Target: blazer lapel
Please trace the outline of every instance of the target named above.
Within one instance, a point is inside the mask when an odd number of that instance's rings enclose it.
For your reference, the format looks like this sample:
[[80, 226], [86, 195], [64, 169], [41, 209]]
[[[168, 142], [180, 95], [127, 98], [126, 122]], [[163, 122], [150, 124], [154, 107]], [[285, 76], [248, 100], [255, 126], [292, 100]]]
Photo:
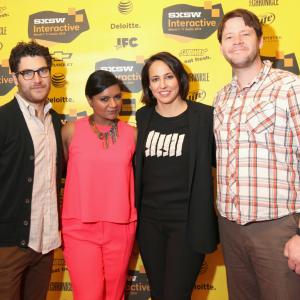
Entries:
[[197, 142], [198, 144], [199, 133], [197, 128], [198, 124], [199, 112], [193, 104], [188, 101], [189, 109], [188, 114], [189, 136], [189, 156], [188, 177], [188, 200], [190, 197], [191, 189], [192, 185], [196, 160]]
[[30, 153], [34, 153], [34, 150], [33, 141], [29, 130], [27, 124], [20, 107], [16, 98], [15, 97], [12, 101], [12, 107], [14, 111], [13, 116], [23, 132], [26, 143], [26, 146], [30, 152]]
[[149, 125], [150, 120], [154, 109], [154, 107], [149, 107], [148, 109], [144, 109], [141, 113], [139, 117], [140, 118], [139, 123], [138, 132], [138, 136], [136, 148], [138, 150], [136, 153], [136, 168], [135, 166], [136, 172], [136, 188], [137, 186], [136, 193], [136, 205], [138, 209], [139, 207], [141, 195], [142, 176], [143, 162], [144, 150], [146, 139], [147, 130]]

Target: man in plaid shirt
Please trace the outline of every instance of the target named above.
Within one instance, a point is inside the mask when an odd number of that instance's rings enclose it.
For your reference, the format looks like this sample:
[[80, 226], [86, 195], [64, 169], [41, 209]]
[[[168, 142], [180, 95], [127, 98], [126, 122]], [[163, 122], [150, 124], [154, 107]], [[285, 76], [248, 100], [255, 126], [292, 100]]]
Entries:
[[300, 78], [289, 72], [272, 68], [269, 61], [262, 62], [259, 52], [263, 42], [261, 25], [255, 14], [243, 9], [236, 9], [225, 15], [218, 29], [218, 37], [223, 55], [232, 67], [234, 76], [231, 82], [220, 91], [215, 98], [214, 127], [217, 149], [217, 172], [219, 224], [227, 275], [229, 297], [233, 300], [255, 300], [262, 299], [295, 300], [300, 299], [300, 159]]

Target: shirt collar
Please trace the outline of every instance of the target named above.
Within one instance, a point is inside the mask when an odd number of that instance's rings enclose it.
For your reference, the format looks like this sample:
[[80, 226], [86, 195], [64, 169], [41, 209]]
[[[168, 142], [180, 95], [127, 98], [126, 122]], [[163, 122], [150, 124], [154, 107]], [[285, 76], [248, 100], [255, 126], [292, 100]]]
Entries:
[[[24, 113], [26, 113], [28, 117], [36, 117], [36, 111], [34, 107], [18, 93], [17, 92], [15, 96], [17, 100], [20, 107]], [[47, 101], [44, 106], [44, 116], [46, 116], [49, 112], [52, 107], [52, 106], [51, 102]]]
[[[267, 76], [272, 66], [272, 62], [268, 60], [264, 60], [263, 62], [263, 66], [259, 72], [255, 77], [246, 87], [247, 89], [256, 83], [263, 81]], [[234, 76], [230, 84], [232, 88], [238, 88], [237, 76]]]

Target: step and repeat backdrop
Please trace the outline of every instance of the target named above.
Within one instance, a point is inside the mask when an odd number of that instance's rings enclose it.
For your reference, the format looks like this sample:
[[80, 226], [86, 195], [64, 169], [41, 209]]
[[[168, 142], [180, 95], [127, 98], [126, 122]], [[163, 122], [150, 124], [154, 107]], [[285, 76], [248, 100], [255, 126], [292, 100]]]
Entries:
[[[123, 105], [120, 118], [135, 125], [135, 112], [140, 106], [141, 93], [140, 72], [145, 60], [151, 55], [160, 51], [169, 51], [182, 60], [189, 74], [190, 84], [189, 99], [211, 105], [216, 91], [231, 79], [231, 69], [220, 53], [216, 31], [222, 17], [226, 12], [236, 8], [249, 9], [258, 15], [263, 26], [264, 44], [261, 54], [263, 58], [273, 61], [275, 67], [285, 69], [299, 75], [300, 37], [298, 30], [298, 0], [230, 0], [214, 1], [192, 0], [183, 1], [177, 0], [155, 0], [151, 1], [133, 0], [78, 0], [68, 1], [32, 0], [28, 2], [21, 0], [0, 0], [0, 105], [10, 101], [16, 91], [9, 69], [8, 60], [11, 48], [19, 41], [33, 39], [48, 47], [53, 57], [52, 84], [49, 100], [55, 109], [66, 120], [73, 120], [89, 114], [90, 110], [84, 95], [85, 83], [89, 74], [98, 69], [104, 69], [112, 72], [125, 83], [127, 90], [124, 94]], [[198, 279], [194, 287], [192, 300], [227, 300], [226, 275], [221, 250], [207, 256]], [[129, 268], [126, 290], [127, 300], [143, 300], [150, 299], [147, 278], [137, 249], [135, 246]], [[56, 250], [52, 276], [47, 300], [72, 300], [72, 288], [61, 250]]]

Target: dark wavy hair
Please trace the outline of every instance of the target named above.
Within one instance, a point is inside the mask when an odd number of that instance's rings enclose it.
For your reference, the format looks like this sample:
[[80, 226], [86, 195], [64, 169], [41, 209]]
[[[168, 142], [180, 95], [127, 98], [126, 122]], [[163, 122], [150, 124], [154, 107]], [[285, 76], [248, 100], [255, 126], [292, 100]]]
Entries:
[[254, 29], [259, 40], [262, 36], [262, 27], [260, 22], [257, 16], [253, 13], [252, 12], [245, 9], [236, 9], [231, 11], [230, 11], [224, 15], [218, 27], [217, 36], [220, 43], [222, 42], [222, 36], [225, 25], [226, 22], [230, 19], [234, 18], [239, 17], [243, 19], [245, 24], [246, 25]]
[[85, 88], [85, 95], [90, 98], [102, 92], [107, 88], [111, 86], [116, 84], [119, 85], [120, 89], [123, 90], [124, 88], [122, 82], [112, 73], [108, 71], [104, 70], [98, 70], [90, 74], [90, 75], [87, 80]]
[[171, 70], [174, 74], [177, 79], [179, 86], [179, 93], [182, 99], [186, 99], [189, 89], [189, 83], [188, 74], [180, 60], [176, 57], [168, 52], [160, 52], [153, 55], [147, 59], [141, 73], [141, 83], [142, 81], [143, 94], [141, 102], [148, 106], [152, 106], [157, 104], [157, 100], [153, 95], [150, 89], [149, 69], [153, 62], [158, 61], [158, 60], [164, 62]]
[[52, 58], [49, 52], [49, 51], [48, 47], [43, 46], [39, 44], [33, 40], [27, 43], [25, 42], [19, 42], [11, 51], [9, 59], [9, 64], [11, 72], [15, 72], [14, 73], [19, 71], [18, 69], [21, 58], [23, 57], [32, 56], [30, 57], [36, 56], [40, 56], [45, 58], [48, 67], [51, 69], [52, 63]]

